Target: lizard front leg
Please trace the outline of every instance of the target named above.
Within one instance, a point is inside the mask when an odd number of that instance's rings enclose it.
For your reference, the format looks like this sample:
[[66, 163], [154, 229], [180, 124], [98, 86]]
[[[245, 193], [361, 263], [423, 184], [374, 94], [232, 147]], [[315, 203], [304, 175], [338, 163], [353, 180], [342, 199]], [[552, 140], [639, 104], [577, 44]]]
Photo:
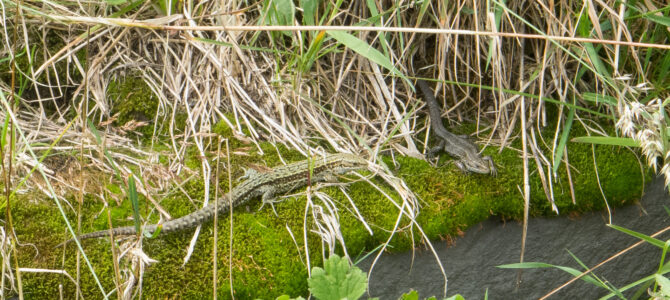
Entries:
[[497, 174], [497, 170], [493, 161], [491, 157], [489, 156], [485, 156], [481, 158], [489, 164], [489, 166], [490, 174], [495, 177]]

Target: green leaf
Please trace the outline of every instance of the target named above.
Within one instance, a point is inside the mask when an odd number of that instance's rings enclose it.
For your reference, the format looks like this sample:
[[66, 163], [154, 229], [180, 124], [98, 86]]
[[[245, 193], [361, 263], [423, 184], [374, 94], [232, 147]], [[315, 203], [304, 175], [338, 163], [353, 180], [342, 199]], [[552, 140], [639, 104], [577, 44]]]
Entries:
[[324, 268], [314, 267], [312, 270], [312, 276], [308, 280], [309, 290], [315, 298], [322, 300], [338, 300], [345, 299], [352, 300], [359, 299], [365, 293], [367, 286], [367, 279], [365, 275], [359, 268], [351, 266], [347, 258], [340, 258], [338, 255], [331, 255], [324, 263]]
[[[586, 51], [586, 53], [595, 71], [601, 76], [606, 78], [610, 78], [611, 76], [609, 71], [598, 55], [598, 51], [603, 47], [599, 45], [595, 47], [593, 43], [584, 43], [583, 45]], [[593, 26], [588, 16], [587, 10], [584, 10], [580, 16], [580, 22], [578, 22], [577, 31], [580, 36], [588, 38], [592, 36]]]
[[[501, 6], [504, 5], [504, 0], [503, 3], [494, 2], [494, 14], [494, 25], [496, 28], [496, 33], [500, 28], [500, 24], [503, 11]], [[486, 58], [485, 71], [487, 71], [492, 59], [493, 54], [496, 50], [495, 48], [497, 44], [493, 39], [502, 40], [498, 37], [491, 37], [491, 41], [489, 45]]]
[[387, 57], [384, 57], [382, 53], [365, 42], [348, 33], [340, 31], [326, 31], [328, 35], [329, 35], [342, 44], [373, 62], [385, 68], [397, 76], [402, 78], [411, 84], [407, 78], [394, 66]]
[[115, 6], [118, 5], [122, 4], [127, 2], [127, 0], [105, 0], [105, 1], [107, 4]]
[[525, 269], [542, 268], [546, 268], [553, 267], [553, 265], [545, 263], [535, 262], [525, 262], [523, 263], [518, 263], [508, 264], [497, 266], [498, 268], [509, 269]]
[[574, 142], [595, 144], [608, 145], [620, 146], [635, 147], [639, 147], [639, 143], [631, 138], [612, 137], [598, 136], [584, 136], [580, 137], [577, 137], [570, 140]]
[[271, 0], [274, 7], [276, 14], [277, 21], [276, 25], [294, 25], [295, 15], [295, 7], [292, 0]]
[[98, 144], [101, 144], [102, 140], [99, 132], [95, 126], [90, 119], [87, 119], [87, 122], [89, 129], [91, 132], [95, 137]]
[[457, 294], [450, 297], [446, 299], [449, 300], [465, 300], [465, 299], [462, 295], [458, 294]]
[[553, 172], [556, 173], [560, 164], [565, 148], [571, 128], [573, 121], [575, 113], [575, 109], [573, 106], [569, 111], [568, 116], [565, 122], [561, 137], [557, 146], [553, 164]]
[[661, 288], [661, 292], [663, 296], [668, 297], [666, 296], [670, 296], [670, 280], [663, 276], [658, 274], [655, 274], [655, 279]]
[[303, 58], [301, 69], [301, 71], [305, 73], [309, 71], [311, 67], [317, 58], [317, 54], [318, 54], [322, 47], [321, 47], [325, 39], [325, 32], [320, 31], [314, 38], [311, 42], [307, 54]]
[[158, 224], [160, 225], [157, 225], [156, 229], [153, 233], [145, 232], [144, 231], [144, 236], [147, 238], [151, 239], [155, 238], [159, 235], [162, 230], [162, 224]]
[[615, 225], [611, 224], [608, 224], [607, 226], [627, 234], [645, 241], [649, 243], [662, 249], [665, 247], [665, 243], [659, 240], [649, 236]]
[[608, 95], [604, 95], [588, 92], [586, 92], [582, 95], [584, 100], [590, 101], [596, 103], [596, 104], [600, 103], [604, 103], [612, 106], [616, 106], [618, 101], [617, 102], [617, 98]]
[[140, 223], [139, 208], [138, 197], [135, 184], [134, 176], [131, 174], [128, 178], [128, 196], [133, 208], [134, 217], [134, 221], [136, 232], [140, 232]]
[[[153, 6], [158, 8], [159, 10], [162, 15], [166, 16], [175, 14], [177, 12], [178, 6], [180, 2], [179, 0], [154, 0], [154, 4], [158, 4]], [[116, 1], [127, 1], [125, 0], [113, 0]], [[110, 0], [105, 0], [108, 1]]]
[[[524, 263], [518, 263], [502, 265], [496, 267], [500, 268], [519, 269], [544, 268], [556, 268], [563, 271], [568, 273], [576, 277], [582, 274], [582, 272], [573, 268], [561, 266], [554, 265], [545, 263], [533, 262], [528, 262]], [[590, 275], [586, 275], [580, 278], [580, 279], [593, 284], [597, 286], [603, 286]]]
[[[261, 21], [265, 23], [265, 24], [287, 26], [295, 25], [295, 6], [292, 0], [265, 0], [264, 5], [264, 12], [265, 16], [261, 18]], [[277, 34], [281, 33], [286, 36], [291, 36], [293, 32], [289, 31], [283, 31], [279, 32], [271, 32], [273, 38], [278, 38]]]
[[315, 15], [319, 0], [300, 0], [299, 4], [302, 10], [303, 14], [303, 19], [302, 17], [303, 25], [315, 25], [316, 16]]
[[7, 145], [7, 133], [9, 126], [9, 121], [10, 119], [9, 112], [5, 112], [5, 119], [0, 132], [1, 132], [0, 143], [0, 147], [4, 147], [3, 148]]
[[[116, 164], [108, 150], [105, 148], [103, 148], [103, 152], [105, 157], [114, 170], [114, 173], [119, 181], [122, 181], [120, 172], [119, 171]], [[95, 137], [98, 144], [99, 145], [101, 145], [102, 141], [100, 134], [100, 133], [90, 119], [87, 118], [86, 121], [91, 132]]]
[[419, 299], [419, 295], [417, 291], [413, 290], [411, 292], [405, 293], [401, 296], [400, 300], [417, 300]]
[[663, 26], [670, 26], [670, 19], [669, 17], [654, 15], [656, 14], [650, 14], [643, 17], [651, 21], [659, 24]]

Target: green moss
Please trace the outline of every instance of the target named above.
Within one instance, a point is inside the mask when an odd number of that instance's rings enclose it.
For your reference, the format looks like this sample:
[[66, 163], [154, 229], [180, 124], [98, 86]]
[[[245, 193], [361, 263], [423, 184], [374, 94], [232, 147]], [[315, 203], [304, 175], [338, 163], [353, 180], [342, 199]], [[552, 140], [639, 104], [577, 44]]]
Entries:
[[[305, 196], [300, 196], [275, 204], [277, 216], [269, 206], [260, 210], [259, 200], [234, 208], [232, 258], [229, 243], [230, 221], [227, 215], [219, 218], [218, 235], [217, 276], [219, 296], [226, 298], [230, 296], [228, 266], [232, 262], [234, 293], [238, 299], [273, 298], [280, 294], [305, 295], [307, 270], [303, 228], [314, 229], [310, 216], [303, 225], [306, 203]], [[517, 151], [506, 149], [499, 154], [491, 147], [484, 154], [492, 155], [499, 169], [498, 177], [474, 174], [464, 176], [444, 154], [438, 169], [424, 161], [407, 157], [396, 157], [394, 173], [403, 179], [421, 201], [421, 211], [417, 219], [427, 236], [433, 240], [460, 233], [468, 227], [493, 215], [518, 219], [522, 217], [524, 203], [518, 190], [522, 181], [522, 166]], [[211, 297], [213, 229], [211, 223], [203, 226], [190, 262], [182, 267], [182, 261], [193, 233], [189, 231], [160, 235], [157, 239], [144, 239], [144, 252], [160, 262], [151, 266], [144, 275], [143, 296], [151, 298], [207, 298]], [[346, 190], [373, 231], [372, 236], [352, 212], [348, 199], [336, 187], [322, 188], [336, 202], [342, 232], [350, 255], [355, 256], [375, 249], [387, 239], [398, 218], [398, 209], [379, 192], [362, 181], [349, 184]], [[62, 218], [51, 201], [28, 201], [22, 198], [16, 200], [13, 209], [20, 240], [35, 243], [41, 254], [36, 259], [32, 250], [19, 250], [21, 266], [64, 269], [70, 274], [76, 274], [74, 248], [69, 246], [65, 258], [65, 266], [61, 265], [62, 250], [51, 248], [66, 238]], [[556, 204], [562, 214], [603, 208], [604, 204], [595, 175], [591, 145], [569, 143], [568, 148], [577, 203], [573, 205], [564, 164], [558, 171], [558, 178], [553, 185]], [[594, 146], [602, 190], [612, 205], [628, 203], [639, 198], [642, 178], [636, 157], [626, 149], [606, 146]], [[248, 156], [235, 155], [231, 157], [233, 178], [239, 177], [250, 164], [273, 166], [280, 164], [277, 148], [287, 162], [302, 159], [298, 152], [262, 143], [263, 157], [253, 152]], [[109, 242], [104, 239], [84, 241], [84, 247], [106, 291], [112, 289], [114, 276]], [[64, 283], [64, 289], [71, 297], [74, 286], [57, 275], [31, 274], [24, 277], [24, 289], [36, 295], [56, 295], [59, 284]], [[82, 208], [82, 233], [108, 228], [107, 215], [99, 201], [91, 197], [86, 199]], [[534, 164], [531, 159], [531, 215], [552, 215], [551, 207], [544, 194]], [[192, 203], [180, 192], [174, 192], [161, 198], [161, 204], [174, 218], [192, 213], [201, 203]], [[403, 218], [388, 250], [403, 251], [412, 247], [412, 235], [418, 240], [418, 231], [412, 232], [407, 218]], [[132, 210], [127, 200], [119, 206], [112, 205], [111, 212], [114, 226], [132, 225]], [[318, 236], [310, 230], [308, 234], [308, 247], [312, 266], [320, 264], [323, 250]], [[204, 195], [204, 182], [197, 180], [183, 182], [182, 188], [192, 199], [201, 200]], [[96, 297], [100, 293], [86, 267], [82, 265], [82, 289], [85, 295]], [[197, 170], [201, 166], [197, 150], [189, 149], [185, 162]], [[373, 182], [399, 202], [393, 191], [378, 178], [371, 178]], [[230, 130], [220, 123], [214, 128], [218, 133], [231, 134]], [[141, 213], [146, 217], [149, 212], [145, 200], [140, 198]], [[248, 146], [238, 141], [230, 141], [233, 149]], [[218, 185], [225, 191], [228, 185], [223, 175]], [[150, 218], [151, 222], [158, 222], [155, 212]], [[389, 158], [384, 158], [386, 165], [394, 166]], [[74, 214], [68, 213], [71, 220], [75, 220]], [[312, 196], [316, 204], [322, 203]]]
[[[120, 127], [131, 121], [141, 122], [145, 122], [148, 124], [132, 130], [134, 132], [139, 133], [146, 138], [153, 136], [154, 124], [154, 117], [157, 113], [158, 105], [158, 100], [151, 90], [143, 80], [132, 76], [125, 79], [110, 82], [107, 90], [109, 98], [114, 100], [112, 115], [118, 114], [118, 119], [114, 122], [115, 126]], [[163, 128], [163, 132], [167, 132], [167, 128]]]

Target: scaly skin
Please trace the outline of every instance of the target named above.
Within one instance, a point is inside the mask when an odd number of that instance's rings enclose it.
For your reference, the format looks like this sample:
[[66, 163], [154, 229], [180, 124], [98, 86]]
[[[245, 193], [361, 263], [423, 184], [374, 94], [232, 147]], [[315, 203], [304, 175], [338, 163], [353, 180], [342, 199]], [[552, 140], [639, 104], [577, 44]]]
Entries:
[[438, 136], [439, 144], [428, 152], [428, 158], [432, 157], [443, 150], [457, 159], [456, 166], [464, 172], [471, 172], [483, 174], [490, 174], [495, 176], [497, 171], [493, 162], [490, 156], [481, 156], [478, 147], [466, 138], [454, 134], [446, 130], [442, 123], [440, 109], [432, 90], [424, 80], [418, 80], [417, 84], [421, 89], [428, 107], [431, 121], [431, 127], [434, 133]]
[[[276, 194], [284, 193], [311, 183], [335, 179], [335, 175], [340, 175], [355, 170], [367, 168], [368, 162], [360, 157], [352, 154], [339, 153], [316, 158], [311, 160], [305, 160], [282, 166], [277, 167], [266, 173], [256, 173], [232, 189], [232, 207], [239, 206], [260, 195], [264, 203], [272, 201]], [[163, 223], [161, 232], [172, 232], [192, 228], [213, 218], [216, 212], [214, 202], [188, 215]], [[225, 213], [230, 209], [228, 195], [218, 199], [217, 207], [219, 216]], [[113, 236], [137, 234], [134, 226], [112, 228]], [[85, 234], [79, 236], [79, 240], [109, 236], [109, 229]], [[157, 229], [158, 225], [148, 225], [143, 227], [143, 231], [151, 234]], [[70, 238], [65, 244], [74, 241]], [[312, 172], [310, 179], [310, 168]]]

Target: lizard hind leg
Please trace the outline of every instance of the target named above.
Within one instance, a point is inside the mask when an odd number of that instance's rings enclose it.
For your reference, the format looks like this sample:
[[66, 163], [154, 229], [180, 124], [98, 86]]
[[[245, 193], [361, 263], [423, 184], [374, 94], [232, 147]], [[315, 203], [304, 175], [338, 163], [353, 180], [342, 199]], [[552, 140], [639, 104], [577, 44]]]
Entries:
[[489, 156], [485, 156], [481, 158], [489, 164], [489, 169], [490, 173], [494, 178], [497, 174], [497, 169], [491, 157]]
[[446, 143], [444, 140], [440, 139], [440, 143], [438, 145], [431, 148], [426, 155], [427, 159], [431, 159], [435, 157], [436, 156], [438, 156], [439, 152], [443, 151], [446, 145]]
[[275, 203], [281, 202], [281, 200], [277, 200], [274, 189], [270, 188], [264, 190], [262, 195], [261, 198], [262, 204], [260, 208], [259, 207], [259, 211], [267, 204], [269, 204], [274, 212], [275, 216], [279, 216], [278, 215], [275, 209], [274, 204]]

